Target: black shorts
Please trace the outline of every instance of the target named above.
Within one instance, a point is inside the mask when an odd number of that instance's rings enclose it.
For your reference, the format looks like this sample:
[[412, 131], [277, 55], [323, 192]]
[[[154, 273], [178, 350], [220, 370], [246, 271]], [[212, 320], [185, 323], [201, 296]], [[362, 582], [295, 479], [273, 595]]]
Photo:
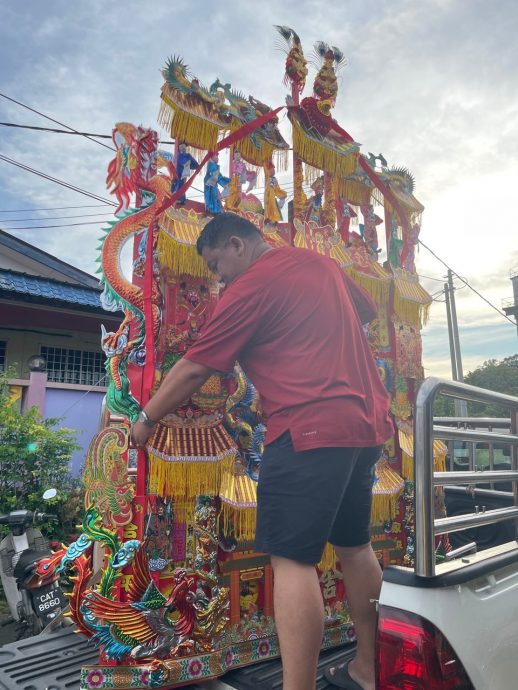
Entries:
[[304, 563], [315, 564], [319, 562], [327, 542], [337, 546], [352, 547], [368, 543], [370, 538], [370, 520], [374, 467], [381, 454], [381, 446], [365, 448], [322, 448], [297, 452], [293, 448], [290, 433], [286, 432], [279, 439], [266, 446], [259, 472], [257, 520], [255, 547], [256, 551], [287, 558]]

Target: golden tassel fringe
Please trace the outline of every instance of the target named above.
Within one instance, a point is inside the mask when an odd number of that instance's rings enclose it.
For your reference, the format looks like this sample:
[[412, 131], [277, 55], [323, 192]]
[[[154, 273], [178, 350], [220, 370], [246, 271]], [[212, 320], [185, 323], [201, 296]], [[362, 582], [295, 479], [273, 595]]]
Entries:
[[336, 566], [337, 557], [334, 549], [333, 544], [327, 543], [324, 549], [322, 557], [320, 561], [317, 565], [318, 569], [322, 571], [327, 570], [334, 570]]
[[353, 268], [346, 268], [348, 274], [362, 287], [369, 293], [378, 306], [385, 306], [388, 302], [390, 291], [390, 280], [381, 280], [373, 276], [370, 276]]
[[181, 109], [163, 93], [161, 94], [162, 102], [159, 113], [158, 121], [161, 126], [167, 129], [174, 138], [193, 146], [207, 150], [215, 150], [218, 142], [219, 136], [223, 129], [218, 125], [190, 112]]
[[371, 196], [372, 202], [373, 202], [378, 205], [385, 206], [386, 201], [384, 196], [382, 192], [377, 187], [373, 187], [371, 191]]
[[220, 522], [220, 527], [225, 537], [234, 537], [238, 542], [249, 541], [253, 541], [255, 536], [256, 522], [256, 507], [240, 507], [234, 506], [222, 500], [221, 503], [221, 509], [219, 518]]
[[372, 499], [371, 520], [373, 524], [380, 524], [388, 520], [392, 520], [396, 517], [399, 507], [399, 500], [404, 488], [404, 480], [389, 464], [386, 460], [380, 460], [376, 467], [376, 473], [377, 481], [374, 485]]
[[157, 251], [160, 266], [167, 266], [177, 275], [187, 274], [195, 277], [214, 278], [202, 257], [198, 255], [195, 245], [187, 244], [177, 241], [164, 231], [159, 232]]
[[422, 305], [408, 300], [401, 297], [396, 289], [394, 292], [394, 311], [399, 320], [412, 325], [417, 328], [419, 328], [421, 323], [421, 309]]
[[422, 328], [428, 322], [430, 307], [430, 303], [423, 304], [409, 300], [401, 296], [397, 288], [394, 291], [394, 311], [398, 319], [414, 326], [417, 328]]
[[[407, 480], [414, 481], [414, 463], [413, 458], [403, 451], [402, 454], [402, 475]], [[434, 472], [446, 472], [446, 453], [440, 453], [436, 452], [434, 447]]]
[[[259, 149], [255, 146], [248, 135], [234, 144], [236, 150], [240, 152], [244, 160], [254, 166], [261, 167], [265, 165], [270, 159], [272, 157], [273, 149], [272, 145], [261, 139]], [[231, 131], [234, 132], [241, 128], [242, 124], [238, 120], [233, 120]]]
[[275, 150], [273, 155], [274, 165], [277, 173], [282, 172], [287, 172], [289, 167], [290, 153], [289, 149], [284, 149], [280, 150]]
[[397, 515], [399, 508], [399, 499], [403, 489], [401, 488], [397, 495], [385, 494], [381, 494], [373, 495], [371, 514], [371, 521], [373, 525], [378, 525], [390, 520], [394, 520]]
[[322, 176], [322, 171], [308, 164], [304, 164], [304, 182], [310, 185], [314, 183], [318, 178]]
[[356, 148], [352, 146], [349, 153], [346, 148], [342, 151], [334, 150], [323, 143], [310, 138], [306, 135], [296, 121], [292, 119], [293, 129], [293, 147], [295, 152], [301, 160], [315, 168], [342, 176], [346, 176], [352, 174], [356, 168], [358, 157], [358, 152]]
[[218, 495], [223, 472], [231, 468], [235, 460], [235, 455], [232, 451], [227, 456], [219, 460], [205, 461], [167, 461], [149, 452], [149, 492], [165, 497], [184, 499], [193, 498], [199, 495]]
[[344, 178], [346, 179], [340, 179], [339, 184], [339, 196], [344, 199], [351, 205], [356, 206], [367, 205], [371, 203], [371, 196], [372, 188], [356, 180]]
[[434, 471], [439, 472], [446, 472], [446, 463], [447, 447], [445, 447], [445, 452], [438, 452], [434, 454]]
[[402, 473], [403, 477], [407, 480], [413, 481], [414, 475], [414, 464], [413, 457], [407, 454], [406, 452], [402, 451]]

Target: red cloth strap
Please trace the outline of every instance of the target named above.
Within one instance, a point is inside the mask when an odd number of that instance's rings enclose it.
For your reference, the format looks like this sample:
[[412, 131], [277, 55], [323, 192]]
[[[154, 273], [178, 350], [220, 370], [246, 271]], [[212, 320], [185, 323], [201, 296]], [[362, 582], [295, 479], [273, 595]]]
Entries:
[[145, 268], [143, 289], [144, 293], [144, 307], [145, 329], [146, 358], [144, 370], [141, 403], [142, 408], [149, 399], [154, 380], [155, 358], [153, 312], [152, 298], [153, 278], [153, 264], [154, 226], [156, 219], [179, 198], [184, 195], [209, 159], [217, 152], [237, 142], [274, 118], [285, 106], [281, 106], [269, 112], [244, 125], [221, 140], [218, 144], [216, 151], [209, 151], [191, 177], [173, 194], [165, 200], [157, 210], [152, 221], [149, 226], [147, 238]]
[[[399, 217], [401, 223], [406, 232], [409, 230], [408, 218], [398, 201], [389, 188], [380, 178], [378, 174], [372, 169], [363, 156], [359, 155], [359, 164], [372, 182], [390, 202], [392, 206], [396, 211]], [[354, 140], [348, 132], [342, 128], [333, 119], [332, 129], [352, 143]]]

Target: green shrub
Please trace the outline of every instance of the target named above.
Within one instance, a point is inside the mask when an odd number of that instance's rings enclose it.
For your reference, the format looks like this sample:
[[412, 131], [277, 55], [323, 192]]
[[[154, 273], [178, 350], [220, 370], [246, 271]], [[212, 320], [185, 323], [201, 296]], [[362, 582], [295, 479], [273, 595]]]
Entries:
[[[8, 385], [9, 372], [0, 374], [0, 514], [23, 508], [57, 515], [58, 522], [44, 525], [47, 536], [54, 539], [66, 539], [70, 532], [75, 532], [75, 525], [80, 516], [81, 507], [79, 483], [70, 476], [69, 466], [71, 455], [80, 447], [75, 440], [75, 431], [65, 428], [53, 428], [59, 423], [60, 419], [43, 419], [35, 406], [22, 415], [10, 397]], [[56, 497], [50, 501], [43, 501], [42, 494], [48, 488], [55, 488], [58, 492]]]

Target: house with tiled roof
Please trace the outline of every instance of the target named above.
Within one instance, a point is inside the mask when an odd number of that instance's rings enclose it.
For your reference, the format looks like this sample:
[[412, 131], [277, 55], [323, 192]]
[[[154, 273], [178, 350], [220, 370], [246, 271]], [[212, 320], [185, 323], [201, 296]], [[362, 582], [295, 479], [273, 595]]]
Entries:
[[101, 290], [97, 278], [5, 232], [0, 230], [0, 370], [13, 372], [10, 381], [13, 396], [19, 398], [21, 410], [36, 405], [45, 417], [62, 418], [62, 425], [78, 430], [77, 439], [82, 448], [72, 459], [72, 472], [79, 474], [89, 442], [99, 427], [106, 380], [104, 353], [100, 346], [101, 323], [110, 331], [116, 330], [122, 319], [122, 314], [105, 312], [100, 303]]

